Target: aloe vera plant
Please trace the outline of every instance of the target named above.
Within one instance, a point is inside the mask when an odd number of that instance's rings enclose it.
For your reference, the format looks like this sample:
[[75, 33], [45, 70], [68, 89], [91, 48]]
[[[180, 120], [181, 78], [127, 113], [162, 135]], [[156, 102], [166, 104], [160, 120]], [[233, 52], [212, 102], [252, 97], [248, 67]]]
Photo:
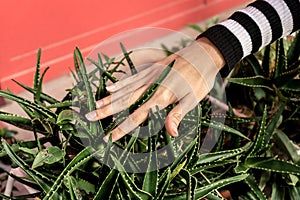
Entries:
[[[106, 143], [101, 139], [126, 118], [126, 113], [131, 112], [143, 104], [156, 90], [160, 83], [172, 68], [172, 62], [155, 83], [151, 85], [144, 95], [131, 106], [128, 111], [123, 111], [114, 116], [95, 122], [85, 120], [83, 113], [94, 110], [96, 100], [108, 95], [105, 87], [108, 81], [117, 82], [114, 74], [119, 73], [118, 68], [126, 59], [129, 64], [131, 72], [136, 74], [136, 69], [130, 58], [130, 53], [121, 45], [125, 57], [118, 62], [100, 53], [97, 60], [88, 59], [96, 68], [88, 73], [86, 64], [78, 48], [74, 50], [75, 79], [76, 83], [73, 88], [67, 88], [65, 97], [60, 101], [43, 92], [43, 80], [47, 70], [41, 73], [40, 66], [41, 51], [39, 49], [33, 87], [26, 86], [16, 81], [16, 83], [32, 94], [32, 100], [25, 99], [9, 91], [0, 91], [0, 96], [17, 102], [27, 115], [26, 117], [0, 111], [0, 120], [32, 132], [34, 140], [9, 142], [2, 136], [0, 148], [0, 160], [22, 170], [28, 176], [20, 177], [0, 168], [1, 182], [10, 176], [16, 181], [34, 188], [37, 192], [20, 196], [9, 196], [2, 192], [0, 196], [4, 199], [23, 199], [28, 198], [51, 199], [142, 199], [222, 199], [226, 198], [241, 199], [297, 199], [300, 195], [300, 167], [298, 150], [300, 123], [299, 103], [300, 99], [299, 64], [300, 34], [291, 41], [280, 40], [256, 55], [247, 56], [234, 70], [226, 85], [229, 110], [225, 113], [211, 112], [213, 105], [208, 98], [201, 101], [197, 107], [188, 113], [183, 120], [180, 130], [186, 134], [172, 139], [165, 130], [163, 122], [167, 112], [173, 105], [164, 110], [153, 110], [142, 126], [115, 143]], [[204, 139], [208, 136], [212, 137], [216, 129], [222, 132], [213, 149], [205, 152]], [[233, 109], [244, 108], [246, 117], [239, 117], [234, 114]], [[237, 88], [241, 91], [240, 96], [231, 95]], [[221, 118], [225, 123], [219, 123]], [[221, 89], [215, 86], [214, 90]]]

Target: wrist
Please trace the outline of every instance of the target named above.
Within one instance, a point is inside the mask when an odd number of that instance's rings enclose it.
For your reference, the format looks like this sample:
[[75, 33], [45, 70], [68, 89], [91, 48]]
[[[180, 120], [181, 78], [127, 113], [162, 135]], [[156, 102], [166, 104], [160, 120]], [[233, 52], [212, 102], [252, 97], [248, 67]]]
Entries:
[[220, 70], [225, 66], [226, 62], [222, 54], [216, 46], [208, 39], [204, 37], [202, 37], [198, 39], [195, 41], [199, 44], [206, 50], [213, 60], [213, 63], [214, 61], [216, 67]]

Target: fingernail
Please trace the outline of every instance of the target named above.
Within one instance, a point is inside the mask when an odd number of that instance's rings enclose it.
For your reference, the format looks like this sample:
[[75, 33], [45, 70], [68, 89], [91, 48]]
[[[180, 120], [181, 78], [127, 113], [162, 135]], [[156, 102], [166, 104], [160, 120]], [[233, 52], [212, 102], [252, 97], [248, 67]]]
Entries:
[[106, 89], [106, 90], [111, 92], [115, 90], [116, 86], [115, 85], [109, 85], [111, 86], [107, 86]]
[[107, 143], [108, 143], [108, 141], [112, 140], [110, 141], [114, 140], [112, 138], [112, 134], [109, 134], [104, 137], [103, 138], [104, 142]]
[[171, 128], [173, 132], [174, 133], [176, 134], [172, 136], [177, 137], [178, 137], [178, 132], [177, 125], [173, 122], [171, 126]]
[[97, 115], [95, 110], [94, 112], [93, 110], [93, 112], [88, 113], [84, 116], [89, 120], [92, 121], [96, 120]]
[[98, 109], [102, 107], [103, 103], [103, 102], [104, 101], [100, 100], [96, 102], [96, 108]]
[[103, 137], [104, 142], [107, 143], [108, 143], [109, 136], [108, 138], [109, 135], [106, 135], [108, 136]]

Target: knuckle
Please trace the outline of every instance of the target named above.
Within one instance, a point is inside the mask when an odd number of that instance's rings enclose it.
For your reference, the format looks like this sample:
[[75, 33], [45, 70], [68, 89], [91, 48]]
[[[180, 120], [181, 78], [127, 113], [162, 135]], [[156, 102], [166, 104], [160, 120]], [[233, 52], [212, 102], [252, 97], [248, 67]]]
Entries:
[[103, 98], [97, 101], [97, 103], [99, 107], [99, 108], [106, 105], [110, 104], [112, 99], [112, 95], [110, 95], [108, 96]]
[[166, 121], [175, 121], [177, 125], [179, 124], [182, 119], [182, 114], [178, 112], [170, 114], [169, 114], [166, 119]]
[[121, 138], [126, 135], [126, 132], [120, 127], [118, 127], [114, 129], [112, 133], [114, 141], [115, 140], [117, 140]]
[[104, 117], [102, 111], [98, 110], [96, 110], [96, 118], [98, 119], [102, 119]]
[[181, 121], [182, 117], [182, 114], [180, 113], [173, 113], [172, 117], [178, 122]]
[[136, 114], [132, 114], [132, 116], [131, 114], [129, 118], [132, 124], [130, 125], [132, 126], [138, 126], [139, 124], [140, 119], [140, 115]]
[[142, 123], [142, 122], [146, 120], [147, 116], [147, 113], [143, 110], [138, 110], [136, 111], [129, 116], [130, 120], [132, 124], [132, 126], [136, 126], [135, 127]]
[[171, 91], [167, 89], [165, 89], [161, 92], [156, 95], [155, 99], [158, 99], [158, 101], [161, 105], [166, 106], [167, 106], [172, 103], [176, 102], [177, 98], [175, 94]]
[[101, 109], [96, 110], [96, 115], [98, 119], [102, 119], [106, 117], [111, 115], [111, 109], [109, 105], [108, 107]]

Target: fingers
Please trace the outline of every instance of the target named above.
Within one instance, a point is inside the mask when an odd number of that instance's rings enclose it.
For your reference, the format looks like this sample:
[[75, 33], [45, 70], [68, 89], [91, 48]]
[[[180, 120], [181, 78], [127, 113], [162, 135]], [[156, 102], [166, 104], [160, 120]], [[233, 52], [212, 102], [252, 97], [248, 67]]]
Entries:
[[169, 113], [166, 119], [165, 124], [166, 129], [171, 136], [176, 137], [178, 136], [178, 126], [183, 117], [182, 109], [181, 108], [180, 104], [179, 104], [173, 108]]
[[135, 111], [123, 122], [109, 134], [104, 137], [103, 139], [106, 143], [107, 142], [111, 134], [112, 138], [112, 142], [114, 142], [118, 140], [133, 130], [137, 127], [144, 121], [146, 120], [148, 116], [148, 112], [150, 112], [145, 108], [147, 107], [141, 107]]
[[[151, 48], [146, 48], [142, 47], [144, 48], [131, 50], [133, 52], [129, 55], [136, 68], [138, 72], [140, 72], [151, 66], [161, 60], [165, 58], [165, 53], [163, 49], [149, 47]], [[124, 60], [124, 65], [120, 65], [118, 69], [119, 70], [126, 72], [126, 74], [131, 74], [130, 71], [129, 64], [125, 61]], [[119, 62], [123, 59], [124, 55], [122, 53], [120, 56], [116, 58], [115, 62], [117, 63]], [[117, 73], [113, 75], [118, 79], [122, 79], [122, 75], [121, 73]], [[116, 65], [112, 64], [109, 69], [113, 69]]]
[[151, 100], [150, 100], [137, 109], [123, 122], [109, 134], [108, 135], [104, 137], [104, 141], [108, 141], [111, 133], [112, 137], [112, 142], [114, 142], [118, 140], [136, 128], [143, 122], [148, 118], [149, 113], [150, 109], [157, 105], [161, 108], [165, 108], [166, 107], [170, 104], [176, 102], [177, 100], [173, 93], [163, 87], [162, 87], [157, 90], [157, 91]]
[[157, 63], [150, 68], [136, 74], [128, 78], [123, 79], [116, 83], [107, 87], [107, 90], [113, 94], [100, 100], [96, 102], [96, 106], [97, 110], [86, 114], [86, 118], [91, 121], [94, 121], [102, 119], [106, 117], [117, 113], [128, 108], [129, 106], [137, 100], [156, 79], [158, 74], [163, 70], [162, 64]]
[[96, 102], [96, 106], [97, 108], [96, 110], [86, 114], [86, 118], [91, 121], [96, 121], [107, 117], [126, 109], [138, 99], [146, 90], [149, 86], [150, 85], [144, 85], [144, 86], [136, 90], [137, 91], [130, 92], [120, 95], [117, 93], [106, 97]]
[[[163, 70], [167, 65], [168, 64], [165, 64], [157, 62], [150, 67], [143, 70], [131, 76], [126, 75], [126, 73], [122, 78], [121, 76], [121, 80], [117, 82], [106, 87], [106, 89], [110, 92], [116, 92], [125, 88], [129, 89], [134, 90], [142, 85], [147, 84], [154, 82], [159, 75], [160, 75]], [[122, 91], [125, 92], [126, 90]]]
[[180, 101], [169, 113], [165, 121], [165, 125], [166, 129], [171, 136], [176, 137], [178, 136], [178, 127], [184, 116], [197, 105], [198, 102], [197, 101], [194, 95], [190, 94], [181, 99]]

